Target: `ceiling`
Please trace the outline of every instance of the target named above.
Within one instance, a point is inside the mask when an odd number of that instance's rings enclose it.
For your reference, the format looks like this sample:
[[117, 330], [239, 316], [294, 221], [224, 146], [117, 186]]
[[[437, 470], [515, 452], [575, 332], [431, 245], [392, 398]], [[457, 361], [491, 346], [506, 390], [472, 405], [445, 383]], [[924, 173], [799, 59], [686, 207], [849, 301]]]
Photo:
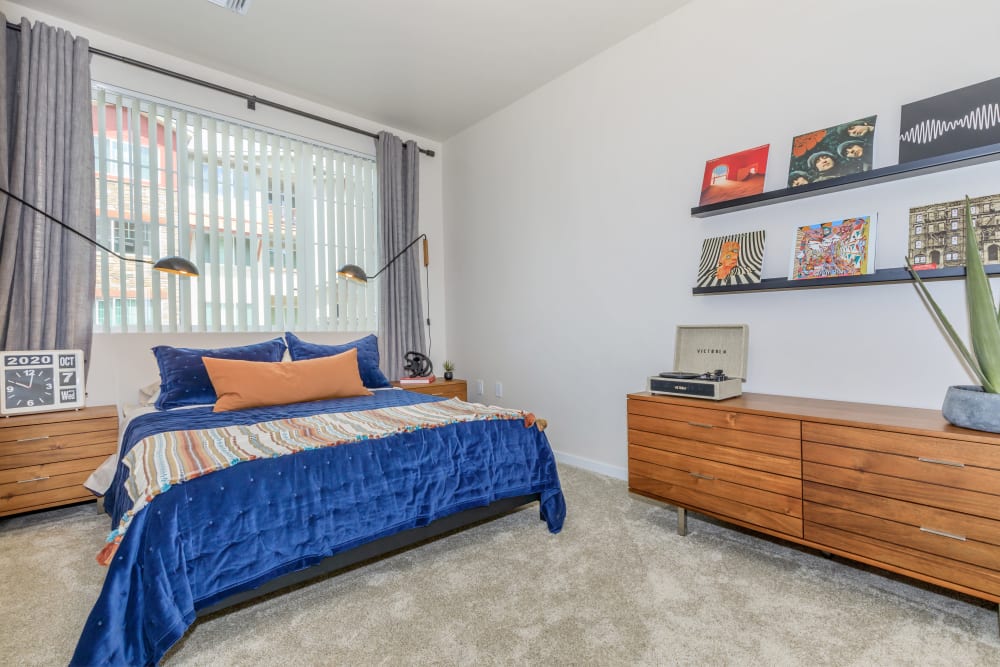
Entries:
[[441, 142], [682, 6], [689, 0], [251, 0], [245, 17], [204, 0], [18, 0], [26, 7], [338, 109], [416, 135]]

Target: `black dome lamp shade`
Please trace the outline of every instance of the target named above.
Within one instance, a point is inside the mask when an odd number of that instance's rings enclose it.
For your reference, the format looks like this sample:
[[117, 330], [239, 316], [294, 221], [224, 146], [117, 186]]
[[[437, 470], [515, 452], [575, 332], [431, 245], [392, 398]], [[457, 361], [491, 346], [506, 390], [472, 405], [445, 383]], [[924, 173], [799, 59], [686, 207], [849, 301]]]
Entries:
[[153, 269], [168, 273], [184, 276], [195, 277], [199, 276], [199, 270], [193, 263], [183, 257], [175, 256], [168, 256], [160, 259], [153, 264]]
[[423, 239], [423, 261], [424, 267], [428, 267], [428, 243], [426, 234], [421, 234], [400, 251], [381, 268], [375, 274], [368, 276], [363, 268], [354, 264], [347, 264], [338, 270], [338, 275], [347, 279], [361, 284], [365, 284], [371, 279], [376, 277], [388, 268], [395, 262], [408, 250], [419, 241]]
[[187, 259], [175, 256], [165, 257], [154, 262], [145, 258], [127, 257], [121, 255], [56, 218], [50, 214], [40, 209], [4, 188], [0, 186], [1, 193], [20, 203], [70, 232], [119, 259], [132, 262], [152, 265], [155, 270], [184, 276], [195, 277], [200, 275], [197, 267]]
[[349, 280], [363, 284], [367, 283], [368, 278], [364, 270], [359, 266], [352, 264], [346, 264], [338, 271], [338, 275], [348, 279]]

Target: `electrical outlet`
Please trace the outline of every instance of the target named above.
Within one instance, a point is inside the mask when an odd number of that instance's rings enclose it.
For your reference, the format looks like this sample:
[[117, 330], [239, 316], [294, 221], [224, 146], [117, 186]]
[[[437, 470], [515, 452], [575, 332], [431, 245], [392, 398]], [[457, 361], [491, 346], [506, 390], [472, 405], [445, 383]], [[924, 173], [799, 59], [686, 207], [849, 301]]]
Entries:
[[480, 379], [475, 379], [475, 393], [480, 396], [481, 396], [485, 393], [484, 380]]
[[495, 396], [499, 398], [503, 396], [503, 387], [501, 382], [497, 381], [495, 384]]

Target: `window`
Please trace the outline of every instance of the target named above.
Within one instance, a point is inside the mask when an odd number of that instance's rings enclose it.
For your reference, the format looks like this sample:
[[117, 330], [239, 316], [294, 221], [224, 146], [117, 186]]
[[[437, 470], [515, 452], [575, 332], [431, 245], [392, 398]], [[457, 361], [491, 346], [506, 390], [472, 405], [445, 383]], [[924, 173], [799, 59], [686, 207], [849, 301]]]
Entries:
[[951, 239], [951, 245], [958, 245], [959, 240], [959, 236], [952, 236]]
[[349, 263], [378, 268], [375, 158], [167, 103], [96, 84], [92, 93], [98, 240], [124, 256], [152, 260], [175, 254], [192, 260], [202, 272], [199, 278], [182, 278], [153, 271], [149, 265], [122, 261], [98, 249], [94, 328], [99, 331], [244, 331], [325, 330], [364, 331], [376, 329], [377, 284], [363, 289], [336, 278], [336, 268]]
[[922, 234], [923, 232], [923, 226], [921, 225], [917, 225], [914, 229], [914, 233], [917, 234]]
[[959, 224], [957, 221], [953, 221], [951, 224], [951, 229], [953, 230], [957, 230], [959, 226]]

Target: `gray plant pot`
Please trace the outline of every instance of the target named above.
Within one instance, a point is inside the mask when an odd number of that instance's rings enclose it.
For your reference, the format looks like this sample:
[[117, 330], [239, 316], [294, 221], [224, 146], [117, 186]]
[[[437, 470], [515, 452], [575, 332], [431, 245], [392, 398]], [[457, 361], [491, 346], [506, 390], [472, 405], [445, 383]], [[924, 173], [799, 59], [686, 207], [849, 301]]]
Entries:
[[980, 386], [964, 385], [956, 385], [948, 388], [942, 408], [942, 413], [945, 419], [952, 424], [966, 428], [989, 432], [1000, 433], [1000, 394], [986, 393]]

